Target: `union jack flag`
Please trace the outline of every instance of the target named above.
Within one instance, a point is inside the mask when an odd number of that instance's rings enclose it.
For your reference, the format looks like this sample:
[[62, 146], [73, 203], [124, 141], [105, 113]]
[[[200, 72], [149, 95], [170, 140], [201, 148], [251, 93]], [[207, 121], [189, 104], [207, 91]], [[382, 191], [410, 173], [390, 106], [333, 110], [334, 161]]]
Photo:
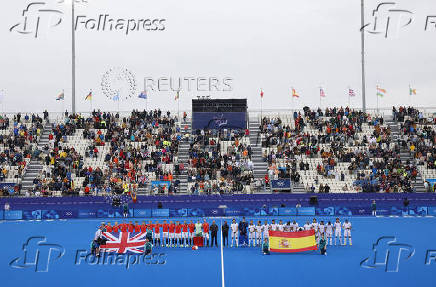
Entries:
[[354, 97], [355, 95], [355, 93], [353, 89], [349, 88], [349, 95], [350, 97]]
[[100, 246], [101, 250], [105, 252], [114, 252], [119, 254], [126, 253], [143, 253], [144, 246], [145, 242], [146, 232], [102, 232], [103, 236], [108, 240], [105, 245]]

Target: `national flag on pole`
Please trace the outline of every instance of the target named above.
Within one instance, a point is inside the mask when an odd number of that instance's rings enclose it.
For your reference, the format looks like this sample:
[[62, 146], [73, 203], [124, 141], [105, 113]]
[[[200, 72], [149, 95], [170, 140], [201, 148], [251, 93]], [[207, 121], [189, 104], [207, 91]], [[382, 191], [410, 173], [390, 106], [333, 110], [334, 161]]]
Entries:
[[355, 93], [353, 89], [349, 88], [349, 93], [348, 91], [349, 97], [355, 97]]
[[318, 249], [315, 237], [315, 230], [305, 230], [307, 231], [289, 232], [273, 231], [269, 231], [269, 240], [270, 252], [289, 253], [300, 252]]
[[409, 86], [409, 95], [412, 95], [410, 96], [414, 95], [418, 94], [417, 93], [416, 89], [413, 89], [413, 88]]
[[143, 99], [147, 99], [147, 95], [146, 91], [142, 91], [139, 95], [138, 98]]
[[119, 93], [117, 93], [113, 98], [114, 101], [119, 101], [120, 100]]
[[62, 93], [58, 95], [56, 99], [57, 101], [60, 100], [64, 100], [64, 92], [62, 92]]
[[293, 97], [298, 98], [299, 98], [299, 96], [294, 88], [292, 88], [292, 97], [295, 98]]
[[320, 88], [320, 97], [326, 97], [326, 95], [323, 89], [324, 88]]
[[262, 99], [264, 95], [264, 94], [263, 90], [261, 89], [260, 95]]
[[85, 101], [88, 100], [92, 100], [92, 91], [90, 91], [88, 95], [85, 97]]
[[175, 100], [178, 100], [180, 95], [179, 92], [180, 94], [180, 90], [178, 90], [175, 97]]
[[146, 236], [146, 232], [103, 232], [102, 234], [107, 240], [106, 244], [99, 246], [103, 252], [111, 252], [119, 254], [130, 253], [144, 253], [144, 248]]
[[382, 97], [384, 97], [387, 93], [388, 92], [384, 89], [377, 86], [377, 96]]

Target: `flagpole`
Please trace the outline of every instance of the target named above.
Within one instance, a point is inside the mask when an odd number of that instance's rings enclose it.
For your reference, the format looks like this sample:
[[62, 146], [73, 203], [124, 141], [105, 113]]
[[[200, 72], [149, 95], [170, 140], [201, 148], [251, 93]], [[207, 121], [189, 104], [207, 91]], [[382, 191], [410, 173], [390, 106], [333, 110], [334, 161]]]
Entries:
[[350, 103], [351, 99], [350, 94], [350, 87], [348, 87], [348, 108], [350, 108]]
[[377, 101], [377, 113], [379, 113], [379, 100], [378, 89], [378, 85], [377, 87], [376, 93]]
[[65, 94], [63, 89], [62, 93], [64, 98], [62, 100], [62, 108], [61, 115], [63, 119], [64, 116], [64, 112], [63, 111], [65, 108]]
[[76, 112], [76, 104], [75, 93], [76, 83], [76, 62], [75, 39], [75, 29], [74, 25], [75, 19], [75, 0], [71, 0], [72, 6], [72, 55], [72, 113], [75, 114]]
[[365, 114], [366, 112], [366, 90], [365, 69], [365, 33], [364, 28], [365, 22], [364, 15], [365, 17], [364, 11], [365, 7], [364, 6], [364, 0], [361, 0], [361, 52], [361, 71], [362, 91], [362, 110]]
[[261, 88], [261, 124], [263, 120], [263, 91]]
[[90, 96], [91, 94], [90, 101], [90, 105], [91, 109], [90, 113], [92, 114], [93, 111], [92, 106], [92, 99], [93, 101], [92, 97], [93, 99], [92, 90], [90, 90]]
[[319, 92], [320, 104], [319, 102], [319, 107], [322, 111], [321, 104], [321, 91], [322, 87], [319, 87], [320, 91]]
[[411, 86], [409, 83], [409, 106], [413, 106], [411, 105], [411, 101], [412, 97], [411, 98], [412, 94]]
[[178, 92], [178, 97], [177, 101], [178, 105], [178, 114], [177, 117], [178, 115], [178, 120], [180, 124], [180, 95]]

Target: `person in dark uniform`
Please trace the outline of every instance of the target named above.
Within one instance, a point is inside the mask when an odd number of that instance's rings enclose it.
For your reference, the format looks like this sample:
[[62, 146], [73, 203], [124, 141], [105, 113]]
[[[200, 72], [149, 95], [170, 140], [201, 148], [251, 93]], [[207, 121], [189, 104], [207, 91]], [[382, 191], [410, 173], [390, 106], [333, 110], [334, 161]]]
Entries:
[[319, 248], [321, 255], [327, 255], [326, 248], [327, 243], [324, 236], [324, 233], [323, 233], [321, 238], [319, 242]]
[[215, 221], [214, 219], [210, 227], [211, 236], [211, 240], [210, 245], [212, 248], [215, 241], [215, 246], [218, 247], [217, 240], [218, 227]]
[[245, 220], [245, 217], [242, 218], [244, 219], [240, 222], [239, 223], [238, 227], [239, 231], [239, 239], [240, 243], [242, 246], [246, 246], [248, 245], [247, 232], [248, 224]]
[[265, 238], [263, 243], [262, 246], [262, 251], [264, 255], [270, 255], [269, 242], [268, 238]]
[[152, 246], [151, 241], [147, 238], [146, 237], [144, 248], [144, 254], [147, 255], [152, 253]]
[[222, 226], [222, 233], [223, 243], [222, 241], [223, 246], [227, 246], [228, 244], [228, 240], [229, 224], [228, 226], [227, 221], [224, 221], [224, 224]]

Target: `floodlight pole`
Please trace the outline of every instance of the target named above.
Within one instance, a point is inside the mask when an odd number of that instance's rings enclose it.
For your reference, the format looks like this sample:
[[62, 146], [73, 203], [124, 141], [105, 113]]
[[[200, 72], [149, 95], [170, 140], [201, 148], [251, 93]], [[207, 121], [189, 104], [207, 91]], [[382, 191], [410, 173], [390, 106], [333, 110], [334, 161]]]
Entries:
[[361, 0], [361, 66], [362, 72], [361, 70], [362, 84], [362, 110], [365, 114], [366, 110], [366, 89], [365, 70], [365, 37], [364, 24], [365, 26], [364, 13], [365, 9], [364, 8], [364, 0]]
[[75, 92], [76, 84], [76, 78], [75, 80], [76, 74], [76, 69], [75, 64], [76, 66], [75, 59], [75, 24], [74, 26], [75, 20], [75, 7], [74, 2], [77, 0], [71, 0], [72, 6], [71, 5], [72, 11], [72, 114], [76, 113], [75, 97], [76, 90]]

